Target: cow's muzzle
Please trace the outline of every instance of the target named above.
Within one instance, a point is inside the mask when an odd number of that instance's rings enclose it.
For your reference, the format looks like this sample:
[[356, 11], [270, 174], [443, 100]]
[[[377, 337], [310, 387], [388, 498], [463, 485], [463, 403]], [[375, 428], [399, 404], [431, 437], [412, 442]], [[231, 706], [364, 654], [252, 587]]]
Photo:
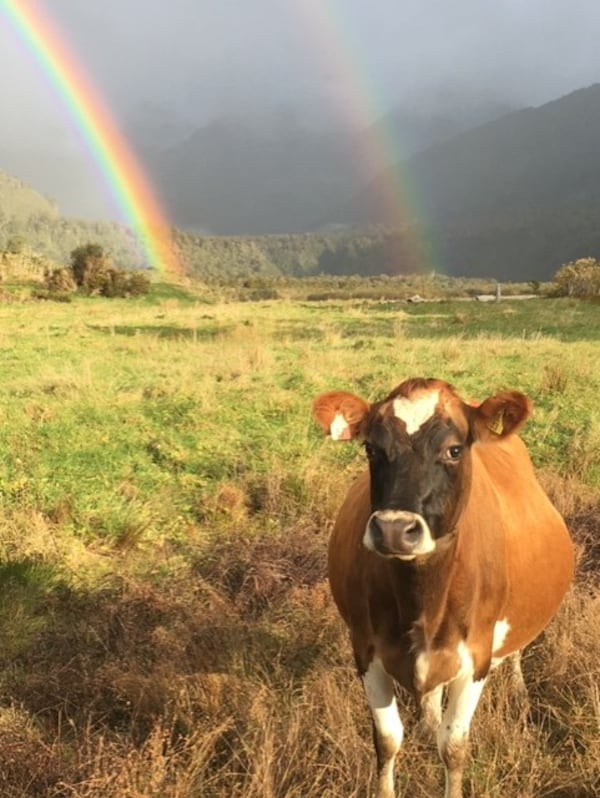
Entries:
[[435, 548], [435, 541], [426, 520], [420, 515], [414, 512], [395, 510], [380, 510], [372, 513], [367, 523], [362, 543], [369, 549], [382, 556], [393, 557], [408, 560], [431, 553]]

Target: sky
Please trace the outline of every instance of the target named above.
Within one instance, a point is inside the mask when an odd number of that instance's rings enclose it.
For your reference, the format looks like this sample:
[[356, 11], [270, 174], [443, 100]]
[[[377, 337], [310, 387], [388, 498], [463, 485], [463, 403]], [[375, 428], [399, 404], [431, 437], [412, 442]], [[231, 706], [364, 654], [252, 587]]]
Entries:
[[[515, 107], [538, 105], [600, 80], [597, 35], [600, 28], [600, 4], [595, 0], [202, 0], [200, 0], [16, 0], [39, 9], [49, 17], [135, 147], [145, 138], [166, 146], [221, 115], [268, 119], [272, 110], [291, 112], [308, 125], [336, 124], [366, 127], [389, 110], [407, 105], [427, 108], [465, 96], [497, 101]], [[0, 0], [0, 95], [3, 104], [0, 131], [0, 170], [21, 178], [57, 201], [63, 214], [82, 217], [119, 218], [119, 212], [64, 104], [7, 18]]]

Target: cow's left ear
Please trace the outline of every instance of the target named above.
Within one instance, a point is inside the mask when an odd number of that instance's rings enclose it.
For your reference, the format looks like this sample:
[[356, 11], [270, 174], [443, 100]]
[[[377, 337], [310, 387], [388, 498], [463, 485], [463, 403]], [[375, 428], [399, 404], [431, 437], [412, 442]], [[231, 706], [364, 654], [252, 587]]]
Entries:
[[313, 415], [324, 431], [334, 440], [350, 440], [356, 437], [360, 425], [369, 410], [370, 405], [364, 400], [359, 397], [347, 392], [329, 392], [319, 396], [314, 400], [312, 409]]
[[524, 394], [514, 391], [506, 391], [498, 394], [485, 400], [480, 406], [472, 409], [472, 426], [476, 440], [492, 440], [501, 438], [516, 432], [525, 422], [532, 412], [532, 404], [530, 399]]

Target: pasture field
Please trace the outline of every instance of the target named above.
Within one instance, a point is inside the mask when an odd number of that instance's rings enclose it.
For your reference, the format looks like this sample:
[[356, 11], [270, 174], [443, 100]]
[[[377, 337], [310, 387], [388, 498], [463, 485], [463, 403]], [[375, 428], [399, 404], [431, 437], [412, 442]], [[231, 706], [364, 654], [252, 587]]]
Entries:
[[[580, 551], [577, 581], [554, 623], [523, 657], [532, 706], [526, 716], [512, 704], [508, 675], [501, 667], [490, 680], [474, 721], [464, 794], [487, 798], [592, 798], [600, 794], [600, 305], [563, 299], [507, 301], [494, 305], [452, 301], [413, 306], [391, 300], [218, 302], [199, 289], [157, 284], [149, 296], [134, 300], [79, 298], [68, 304], [19, 301], [0, 305], [0, 590], [0, 797], [7, 798], [357, 798], [367, 795], [374, 773], [369, 717], [341, 623], [332, 605], [325, 580], [325, 550], [331, 522], [349, 484], [364, 465], [361, 448], [325, 440], [310, 417], [310, 401], [320, 392], [341, 387], [376, 400], [408, 376], [436, 376], [454, 383], [465, 398], [483, 398], [507, 386], [530, 394], [535, 414], [523, 431], [544, 485], [569, 522]], [[427, 798], [442, 794], [443, 773], [433, 744], [412, 733], [416, 716], [408, 703], [403, 711], [408, 735], [398, 762], [398, 794]]]

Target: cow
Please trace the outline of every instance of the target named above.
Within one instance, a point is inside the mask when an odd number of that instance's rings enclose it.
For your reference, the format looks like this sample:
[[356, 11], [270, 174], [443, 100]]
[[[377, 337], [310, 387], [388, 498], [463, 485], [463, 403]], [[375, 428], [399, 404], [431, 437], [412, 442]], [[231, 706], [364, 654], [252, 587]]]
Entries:
[[520, 651], [544, 629], [558, 608], [573, 578], [574, 547], [564, 522], [538, 482], [526, 447], [517, 433], [532, 411], [530, 399], [517, 391], [502, 391], [480, 403], [464, 402], [450, 383], [434, 378], [413, 378], [400, 383], [384, 400], [372, 403], [347, 392], [335, 391], [318, 396], [313, 403], [313, 416], [333, 440], [362, 442], [369, 466], [351, 487], [334, 524], [328, 548], [328, 577], [333, 598], [348, 629], [356, 665], [371, 712], [377, 765], [377, 798], [394, 798], [394, 760], [403, 740], [403, 725], [398, 712], [395, 684], [404, 687], [420, 704], [424, 722], [436, 732], [438, 751], [445, 768], [445, 798], [460, 798], [470, 724], [488, 674], [507, 657], [517, 664]]

